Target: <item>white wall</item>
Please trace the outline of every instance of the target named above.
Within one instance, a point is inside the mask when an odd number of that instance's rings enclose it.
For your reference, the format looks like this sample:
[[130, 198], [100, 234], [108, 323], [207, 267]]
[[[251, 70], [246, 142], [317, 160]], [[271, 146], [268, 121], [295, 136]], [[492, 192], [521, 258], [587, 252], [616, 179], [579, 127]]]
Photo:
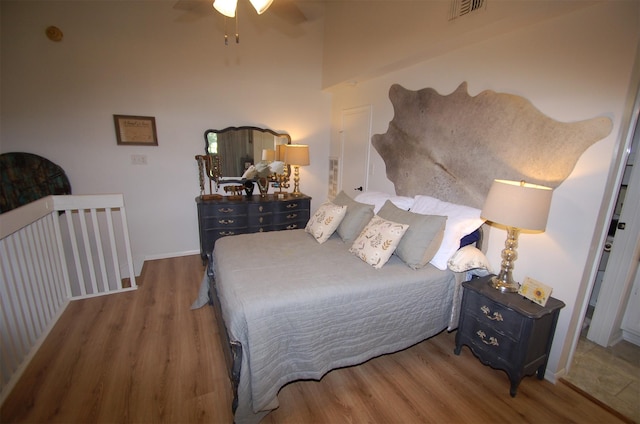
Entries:
[[[331, 153], [337, 156], [339, 151], [339, 118], [341, 110], [369, 104], [373, 106], [373, 133], [384, 133], [394, 113], [388, 97], [388, 89], [394, 82], [413, 90], [432, 87], [442, 94], [450, 94], [463, 81], [468, 81], [470, 94], [475, 95], [486, 89], [520, 95], [528, 99], [545, 114], [559, 121], [570, 122], [601, 116], [611, 117], [615, 127], [610, 135], [587, 150], [568, 179], [555, 190], [546, 233], [540, 234], [521, 234], [514, 276], [519, 282], [527, 275], [554, 287], [553, 295], [567, 303], [561, 314], [547, 371], [559, 376], [564, 371], [567, 345], [573, 337], [569, 323], [577, 303], [581, 281], [592, 239], [615, 147], [624, 128], [620, 127], [634, 58], [639, 38], [639, 4], [635, 2], [606, 2], [518, 29], [502, 35], [446, 53], [413, 66], [353, 85], [344, 84], [333, 89]], [[374, 174], [369, 176], [369, 190], [393, 191], [393, 186], [384, 175], [384, 163], [375, 150], [371, 148]], [[494, 268], [500, 268], [500, 255], [506, 236], [503, 230], [493, 229], [490, 235], [487, 255]]]
[[[0, 152], [23, 151], [41, 155], [62, 166], [69, 176], [74, 194], [123, 193], [128, 214], [134, 259], [138, 273], [144, 259], [199, 252], [195, 198], [200, 193], [194, 155], [204, 153], [204, 130], [243, 125], [255, 125], [289, 133], [294, 143], [310, 144], [311, 166], [301, 168], [301, 189], [318, 203], [326, 199], [328, 168], [330, 96], [320, 90], [323, 22], [320, 18], [298, 26], [294, 35], [286, 24], [267, 13], [259, 16], [242, 1], [239, 14], [241, 44], [223, 45], [223, 18], [216, 13], [195, 19], [173, 8], [175, 1], [0, 1], [2, 25], [1, 76]], [[157, 124], [159, 147], [117, 146], [112, 114], [155, 116]], [[45, 38], [45, 27], [57, 25], [64, 33], [63, 41], [55, 43]], [[131, 165], [131, 154], [147, 155], [147, 165]]]

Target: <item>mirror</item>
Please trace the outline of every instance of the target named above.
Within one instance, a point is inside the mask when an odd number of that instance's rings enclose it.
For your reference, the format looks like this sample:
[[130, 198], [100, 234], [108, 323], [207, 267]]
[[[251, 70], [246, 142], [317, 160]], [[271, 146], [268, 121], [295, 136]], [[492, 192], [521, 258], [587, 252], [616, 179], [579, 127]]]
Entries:
[[[274, 156], [276, 151], [282, 150], [282, 156], [285, 151], [277, 146], [291, 144], [291, 139], [288, 134], [278, 133], [272, 130], [249, 126], [242, 127], [229, 127], [222, 130], [210, 129], [204, 132], [205, 144], [205, 156], [207, 160], [207, 176], [217, 185], [222, 182], [242, 182], [242, 176], [248, 167], [262, 161], [263, 155], [263, 150], [273, 151]], [[269, 178], [274, 182], [279, 182], [275, 174]], [[274, 160], [284, 160], [276, 156]]]

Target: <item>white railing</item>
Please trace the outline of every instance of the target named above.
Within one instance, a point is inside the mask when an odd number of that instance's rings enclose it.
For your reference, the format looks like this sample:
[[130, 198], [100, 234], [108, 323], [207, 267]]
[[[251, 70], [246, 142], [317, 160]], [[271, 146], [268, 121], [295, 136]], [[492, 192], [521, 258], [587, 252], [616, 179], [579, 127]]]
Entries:
[[74, 195], [70, 196], [49, 196], [0, 215], [0, 376], [0, 405], [2, 404], [46, 336], [71, 300], [137, 289], [124, 204], [123, 195]]

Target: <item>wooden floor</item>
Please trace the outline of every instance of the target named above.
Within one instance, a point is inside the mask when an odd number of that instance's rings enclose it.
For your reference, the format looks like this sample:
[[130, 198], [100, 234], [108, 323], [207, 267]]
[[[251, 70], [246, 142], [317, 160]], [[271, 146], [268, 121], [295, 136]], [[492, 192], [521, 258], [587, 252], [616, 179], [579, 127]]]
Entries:
[[[72, 302], [0, 410], [0, 422], [45, 423], [232, 423], [230, 408], [231, 394], [211, 307], [192, 311], [189, 306], [196, 296], [204, 268], [198, 255], [147, 262], [137, 291]], [[453, 355], [454, 334], [443, 333], [402, 352], [377, 358], [359, 366], [332, 371], [319, 382], [306, 381], [289, 384], [279, 393], [280, 407], [265, 418], [262, 423], [624, 423], [616, 416], [562, 384], [556, 385], [530, 377], [522, 381], [516, 398], [510, 398], [507, 374], [482, 365], [465, 346], [460, 356]]]

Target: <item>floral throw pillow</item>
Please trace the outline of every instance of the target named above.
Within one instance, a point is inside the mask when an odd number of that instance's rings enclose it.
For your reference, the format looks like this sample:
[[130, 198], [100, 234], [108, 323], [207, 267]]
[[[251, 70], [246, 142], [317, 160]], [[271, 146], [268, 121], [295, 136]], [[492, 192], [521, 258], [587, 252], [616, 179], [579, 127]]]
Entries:
[[320, 207], [309, 220], [304, 230], [309, 233], [321, 244], [325, 242], [335, 231], [338, 226], [342, 221], [347, 211], [347, 206], [339, 206], [328, 201], [323, 204]]
[[379, 269], [387, 262], [397, 247], [397, 246], [410, 225], [402, 224], [387, 220], [376, 215], [370, 221], [365, 227], [353, 243], [349, 251], [373, 267]]

